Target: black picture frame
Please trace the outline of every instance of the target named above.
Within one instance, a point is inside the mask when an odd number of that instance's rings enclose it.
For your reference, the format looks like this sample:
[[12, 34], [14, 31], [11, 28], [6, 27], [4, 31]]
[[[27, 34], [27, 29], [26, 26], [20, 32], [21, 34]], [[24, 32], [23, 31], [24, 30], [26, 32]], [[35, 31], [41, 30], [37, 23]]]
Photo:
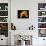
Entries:
[[17, 11], [18, 15], [17, 18], [21, 19], [20, 18], [22, 19], [23, 18], [27, 19], [25, 18], [29, 18], [29, 10], [19, 10]]

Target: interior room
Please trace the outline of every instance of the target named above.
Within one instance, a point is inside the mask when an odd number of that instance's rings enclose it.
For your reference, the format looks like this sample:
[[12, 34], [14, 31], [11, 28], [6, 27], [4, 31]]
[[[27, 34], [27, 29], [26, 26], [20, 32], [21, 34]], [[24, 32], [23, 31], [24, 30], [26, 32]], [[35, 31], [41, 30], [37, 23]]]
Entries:
[[46, 46], [46, 0], [0, 0], [0, 46]]

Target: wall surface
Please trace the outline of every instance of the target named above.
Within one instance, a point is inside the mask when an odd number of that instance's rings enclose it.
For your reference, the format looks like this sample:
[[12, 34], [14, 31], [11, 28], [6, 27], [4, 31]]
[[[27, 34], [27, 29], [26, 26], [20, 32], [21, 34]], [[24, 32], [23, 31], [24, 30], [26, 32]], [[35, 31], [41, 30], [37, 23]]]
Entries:
[[[33, 33], [33, 37], [32, 40], [33, 44], [32, 42], [33, 46], [44, 46], [44, 44], [46, 40], [45, 41], [42, 39], [46, 39], [46, 38], [42, 37], [44, 38], [40, 37], [38, 37], [38, 28], [37, 30], [38, 26], [38, 17], [37, 19], [38, 15], [38, 3], [46, 3], [46, 0], [11, 0], [11, 22], [15, 24], [13, 25], [16, 25], [16, 29], [18, 30], [14, 31], [16, 32], [14, 33], [19, 32], [17, 33], [22, 32], [24, 33], [24, 30], [26, 35], [27, 31], [29, 31], [28, 28], [29, 30], [29, 26], [34, 25], [35, 26], [35, 30], [32, 31], [36, 33]], [[20, 10], [25, 10], [23, 9], [28, 10], [29, 10], [29, 19], [18, 19], [17, 16], [17, 11]], [[20, 32], [20, 30], [21, 30], [21, 31]], [[26, 31], [25, 32], [25, 30], [26, 30]], [[30, 33], [29, 32], [29, 34], [30, 34]]]
[[[37, 2], [28, 0], [26, 1], [18, 0], [20, 1], [16, 0], [14, 1], [12, 0], [11, 3], [11, 15], [12, 15], [11, 19], [12, 21], [10, 22], [14, 22], [15, 26], [16, 24], [16, 29], [19, 30], [28, 30], [29, 28], [29, 26], [34, 25], [35, 25], [36, 28], [37, 23], [36, 25], [37, 21]], [[29, 19], [18, 19], [17, 16], [18, 16], [17, 11], [20, 10], [29, 10]]]

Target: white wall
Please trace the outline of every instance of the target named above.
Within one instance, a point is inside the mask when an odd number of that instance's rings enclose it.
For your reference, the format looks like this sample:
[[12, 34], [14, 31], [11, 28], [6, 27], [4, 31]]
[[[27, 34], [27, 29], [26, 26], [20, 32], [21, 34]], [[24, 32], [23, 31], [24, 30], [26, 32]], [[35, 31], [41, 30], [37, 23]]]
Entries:
[[[11, 19], [12, 21], [10, 22], [14, 22], [14, 23], [16, 26], [17, 30], [26, 30], [30, 27], [28, 26], [35, 25], [36, 27], [37, 19], [37, 2], [29, 0], [25, 1], [25, 2], [21, 0], [12, 0], [11, 3], [11, 15], [12, 15]], [[17, 11], [20, 10], [24, 10], [22, 9], [29, 10], [29, 19], [18, 19], [17, 16]]]
[[[13, 25], [16, 25], [16, 29], [19, 30], [28, 30], [29, 28], [29, 26], [34, 25], [36, 30], [38, 26], [37, 27], [38, 19], [37, 17], [38, 13], [38, 3], [42, 2], [41, 3], [43, 2], [44, 4], [46, 1], [46, 0], [24, 0], [26, 1], [20, 0], [11, 0], [11, 22], [15, 24]], [[18, 19], [17, 16], [17, 11], [20, 10], [24, 10], [22, 9], [29, 10], [29, 19]]]
[[[35, 27], [35, 31], [34, 29], [35, 34], [33, 33], [34, 34], [33, 37], [32, 41], [33, 39], [32, 43], [33, 41], [33, 46], [42, 46], [44, 45], [43, 42], [44, 44], [43, 39], [44, 38], [38, 38], [38, 29], [37, 31], [38, 23], [38, 17], [37, 19], [38, 15], [38, 3], [46, 3], [46, 0], [24, 0], [26, 1], [20, 0], [11, 0], [11, 22], [15, 24], [17, 29], [16, 31], [15, 31], [16, 33], [18, 29], [18, 33], [19, 31], [20, 33], [19, 29], [20, 30], [23, 32], [24, 30], [25, 32], [26, 33], [25, 29], [26, 31], [30, 25], [31, 27], [32, 23]], [[21, 10], [24, 9], [29, 10], [29, 19], [18, 19], [17, 16], [17, 10]], [[41, 44], [42, 44], [43, 45], [41, 45]], [[22, 30], [23, 30], [23, 31], [22, 31]]]

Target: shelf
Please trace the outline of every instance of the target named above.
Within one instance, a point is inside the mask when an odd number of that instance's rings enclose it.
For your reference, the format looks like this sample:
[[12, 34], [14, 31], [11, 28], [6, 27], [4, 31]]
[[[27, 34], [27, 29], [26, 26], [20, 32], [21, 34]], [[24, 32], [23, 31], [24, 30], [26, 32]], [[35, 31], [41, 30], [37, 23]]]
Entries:
[[7, 10], [0, 10], [1, 11], [9, 11]]
[[42, 16], [37, 16], [40, 17], [46, 17], [46, 15]]
[[46, 28], [37, 28], [40, 29], [46, 29]]
[[46, 23], [46, 22], [37, 22], [40, 23]]
[[45, 35], [46, 29], [46, 3], [39, 3], [38, 6], [38, 30], [39, 34], [38, 32], [39, 35], [37, 36], [42, 37], [46, 37], [46, 33]]
[[1, 17], [9, 17], [7, 16], [0, 16]]
[[6, 38], [8, 38], [8, 27], [9, 29], [8, 24], [9, 22], [8, 21], [9, 17], [8, 19], [8, 3], [0, 3], [0, 28], [1, 32], [0, 30], [0, 35], [5, 35]]
[[9, 23], [7, 22], [0, 22], [1, 23]]
[[37, 10], [40, 11], [46, 11], [46, 10]]

